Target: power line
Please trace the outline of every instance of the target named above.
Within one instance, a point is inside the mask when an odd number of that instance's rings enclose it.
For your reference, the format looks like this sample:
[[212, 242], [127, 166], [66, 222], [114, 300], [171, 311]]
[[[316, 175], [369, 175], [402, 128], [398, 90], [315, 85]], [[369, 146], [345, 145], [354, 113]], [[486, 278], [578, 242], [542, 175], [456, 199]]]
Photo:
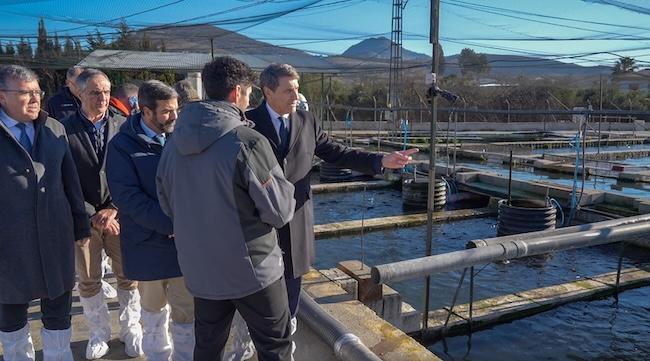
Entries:
[[647, 15], [650, 14], [650, 8], [647, 8], [636, 5], [634, 5], [620, 1], [614, 0], [588, 0], [593, 3], [597, 3], [605, 5], [609, 5], [634, 12], [643, 14]]
[[[202, 20], [207, 18], [230, 13], [258, 6], [269, 2], [269, 0], [264, 0], [235, 7], [220, 11], [167, 23], [144, 27], [133, 24], [129, 24], [133, 31], [137, 31], [145, 28], [150, 31], [161, 30], [183, 26], [206, 25], [226, 25], [253, 24], [274, 19], [303, 9], [306, 7], [322, 2], [324, 0], [310, 0], [298, 6], [279, 11], [274, 11], [245, 17], [239, 16], [204, 22], [198, 22], [198, 20]], [[119, 28], [119, 24], [115, 25], [109, 25], [110, 20], [95, 22], [66, 19], [50, 16], [35, 16], [57, 21], [62, 21], [83, 24], [85, 28], [91, 26], [100, 27]], [[0, 37], [5, 38], [37, 38], [34, 32], [29, 34], [2, 34]], [[118, 35], [119, 31], [113, 31], [109, 32], [98, 32], [102, 36], [109, 36]], [[84, 39], [89, 34], [73, 34], [68, 37]], [[142, 12], [154, 11], [162, 7], [158, 5], [156, 8], [148, 9]], [[12, 12], [13, 15], [26, 16], [34, 17], [33, 16]], [[64, 32], [71, 29], [65, 29], [61, 32]], [[137, 14], [130, 14], [129, 17]], [[122, 17], [116, 18], [121, 19]]]
[[[634, 25], [626, 24], [618, 24], [602, 22], [571, 18], [562, 17], [545, 14], [541, 14], [506, 8], [497, 7], [480, 4], [459, 0], [443, 0], [443, 2], [453, 1], [454, 2], [460, 4], [489, 9], [496, 11], [501, 11], [513, 13], [515, 14], [526, 15], [551, 19], [568, 21], [587, 24], [596, 25], [600, 25], [612, 27], [632, 29], [645, 30], [650, 31], [650, 27], [646, 27]], [[455, 5], [454, 3], [449, 5]]]
[[613, 35], [626, 36], [629, 34], [625, 34], [613, 32], [574, 26], [549, 21], [537, 20], [515, 15], [511, 15], [504, 13], [477, 6], [471, 6], [458, 4], [450, 2], [445, 0], [440, 0], [444, 3], [448, 5], [460, 7], [464, 9], [468, 9], [504, 17], [512, 18], [525, 21], [542, 24], [556, 26], [570, 29], [586, 31], [594, 32], [607, 35]]

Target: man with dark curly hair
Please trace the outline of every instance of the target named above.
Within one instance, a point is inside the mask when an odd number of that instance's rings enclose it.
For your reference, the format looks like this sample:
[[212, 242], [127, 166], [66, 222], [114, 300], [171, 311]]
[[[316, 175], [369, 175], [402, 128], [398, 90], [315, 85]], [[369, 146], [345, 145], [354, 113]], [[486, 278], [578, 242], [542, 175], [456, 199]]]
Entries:
[[239, 311], [247, 324], [261, 360], [291, 360], [290, 314], [284, 278], [283, 260], [275, 229], [284, 226], [293, 216], [295, 205], [293, 185], [285, 178], [268, 141], [264, 136], [249, 128], [243, 111], [247, 108], [255, 75], [248, 65], [231, 57], [217, 57], [203, 68], [202, 77], [208, 100], [186, 104], [180, 114], [175, 132], [165, 147], [158, 167], [157, 180], [159, 200], [163, 210], [172, 218], [179, 264], [189, 291], [195, 298], [195, 361], [215, 360], [223, 353], [235, 311]]

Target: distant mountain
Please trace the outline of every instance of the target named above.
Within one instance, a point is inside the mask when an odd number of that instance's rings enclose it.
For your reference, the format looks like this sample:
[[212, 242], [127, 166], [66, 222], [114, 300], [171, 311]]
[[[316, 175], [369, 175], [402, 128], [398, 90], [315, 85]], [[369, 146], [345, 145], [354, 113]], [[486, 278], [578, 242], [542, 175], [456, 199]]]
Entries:
[[[136, 38], [141, 39], [145, 33], [153, 45], [159, 47], [163, 40], [167, 51], [209, 53], [211, 49], [211, 40], [216, 54], [264, 54], [277, 57], [279, 61], [290, 61], [291, 55], [311, 56], [304, 51], [282, 47], [255, 40], [246, 36], [210, 25], [192, 25], [188, 26], [172, 26], [145, 28], [136, 32]], [[486, 54], [492, 70], [484, 77], [515, 77], [521, 75], [528, 77], [561, 77], [568, 76], [584, 78], [611, 74], [612, 68], [604, 66], [588, 67], [570, 63], [525, 56]], [[328, 61], [343, 69], [351, 67], [359, 71], [366, 69], [387, 69], [389, 65], [391, 41], [384, 37], [366, 39], [350, 47], [342, 55], [327, 57]], [[404, 62], [414, 69], [426, 69], [431, 60], [430, 56], [404, 49], [402, 53]], [[458, 63], [458, 55], [445, 56], [444, 75], [460, 74]]]
[[[486, 54], [492, 71], [484, 77], [516, 77], [520, 75], [528, 77], [563, 77], [567, 76], [578, 77], [596, 77], [600, 75], [611, 75], [612, 68], [605, 66], [584, 66], [541, 58], [513, 55]], [[384, 37], [366, 39], [350, 47], [340, 56], [330, 57], [330, 61], [343, 67], [352, 66], [357, 68], [370, 67], [374, 68], [387, 67], [390, 56], [390, 49], [391, 41]], [[431, 62], [431, 56], [403, 49], [403, 60], [414, 65], [425, 64]], [[445, 56], [444, 75], [460, 74], [458, 63], [458, 55]]]
[[[362, 59], [385, 60], [390, 59], [391, 49], [391, 40], [384, 37], [380, 37], [376, 38], [372, 38], [366, 39], [348, 48], [341, 56], [351, 58]], [[431, 59], [430, 56], [423, 54], [414, 52], [403, 48], [402, 53], [402, 59], [405, 61], [427, 61]]]
[[161, 41], [164, 41], [166, 51], [175, 52], [192, 52], [209, 53], [213, 44], [215, 53], [220, 54], [234, 53], [243, 54], [251, 54], [306, 55], [303, 51], [271, 45], [271, 44], [255, 40], [249, 37], [243, 35], [210, 25], [191, 25], [187, 26], [171, 26], [147, 28], [141, 29], [136, 32], [136, 38], [141, 39], [146, 34], [154, 46], [160, 47]]
[[[587, 77], [603, 75], [610, 75], [612, 71], [612, 67], [602, 66], [583, 66], [571, 63], [566, 63], [555, 60], [550, 60], [542, 58], [512, 55], [506, 55], [486, 54], [491, 70], [487, 76], [508, 76], [510, 77], [522, 75], [529, 77], [560, 77], [564, 76], [583, 77]], [[460, 70], [458, 64], [458, 55], [452, 55], [445, 58], [445, 75], [460, 74]]]

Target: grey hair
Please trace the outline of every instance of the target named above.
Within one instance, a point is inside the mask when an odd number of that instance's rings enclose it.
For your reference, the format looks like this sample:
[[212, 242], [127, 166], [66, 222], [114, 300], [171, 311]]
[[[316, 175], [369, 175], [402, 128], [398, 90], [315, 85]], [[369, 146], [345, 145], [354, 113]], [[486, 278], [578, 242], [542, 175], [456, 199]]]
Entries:
[[182, 106], [188, 102], [199, 100], [198, 92], [194, 88], [189, 80], [185, 79], [177, 82], [174, 86], [174, 88], [178, 94], [179, 106]]
[[148, 80], [141, 85], [138, 92], [138, 100], [140, 108], [142, 110], [145, 106], [155, 112], [158, 100], [168, 100], [178, 98], [178, 94], [173, 88], [162, 82], [157, 80]]
[[136, 84], [130, 83], [124, 83], [118, 87], [117, 88], [114, 93], [114, 97], [125, 99], [133, 95], [137, 95], [139, 90], [139, 88]]
[[85, 68], [80, 66], [73, 66], [68, 69], [66, 73], [66, 79], [70, 80], [71, 79], [77, 76], [82, 72], [83, 72]]
[[87, 85], [90, 80], [96, 77], [100, 76], [105, 78], [110, 84], [110, 80], [107, 75], [103, 72], [99, 70], [92, 68], [87, 68], [80, 73], [75, 81], [75, 83], [79, 91], [81, 92], [85, 91]]
[[264, 86], [268, 88], [272, 91], [276, 90], [279, 84], [279, 77], [289, 77], [293, 79], [301, 79], [298, 73], [294, 67], [288, 64], [281, 64], [273, 63], [268, 66], [264, 69], [260, 75], [260, 88], [264, 89]]
[[34, 81], [38, 81], [38, 77], [35, 72], [25, 67], [17, 65], [2, 65], [0, 68], [0, 89], [6, 89], [8, 80], [20, 80], [28, 82]]

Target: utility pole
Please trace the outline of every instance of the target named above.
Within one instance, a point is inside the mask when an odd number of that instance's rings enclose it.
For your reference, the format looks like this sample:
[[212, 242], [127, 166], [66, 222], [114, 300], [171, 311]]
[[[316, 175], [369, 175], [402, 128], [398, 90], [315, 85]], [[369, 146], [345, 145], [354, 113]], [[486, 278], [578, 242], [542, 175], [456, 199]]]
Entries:
[[402, 118], [402, 114], [400, 100], [403, 86], [402, 81], [402, 12], [406, 4], [403, 0], [393, 0], [392, 21], [390, 57], [389, 86], [387, 97], [387, 106], [390, 112], [394, 126], [399, 126], [399, 122]]
[[[427, 228], [426, 251], [426, 256], [430, 256], [432, 252], [433, 226], [433, 214], [435, 207], [435, 200], [434, 196], [435, 184], [436, 139], [437, 133], [437, 96], [431, 96], [430, 113], [431, 113], [430, 134], [429, 165], [428, 188], [427, 211]], [[432, 67], [431, 69], [433, 82], [431, 86], [435, 88], [437, 79], [436, 77], [439, 67], [438, 61], [439, 41], [439, 26], [440, 0], [431, 0], [430, 35], [430, 42], [432, 45]], [[422, 336], [428, 331], [428, 319], [430, 291], [430, 276], [425, 276], [424, 305], [424, 310], [422, 318]]]

